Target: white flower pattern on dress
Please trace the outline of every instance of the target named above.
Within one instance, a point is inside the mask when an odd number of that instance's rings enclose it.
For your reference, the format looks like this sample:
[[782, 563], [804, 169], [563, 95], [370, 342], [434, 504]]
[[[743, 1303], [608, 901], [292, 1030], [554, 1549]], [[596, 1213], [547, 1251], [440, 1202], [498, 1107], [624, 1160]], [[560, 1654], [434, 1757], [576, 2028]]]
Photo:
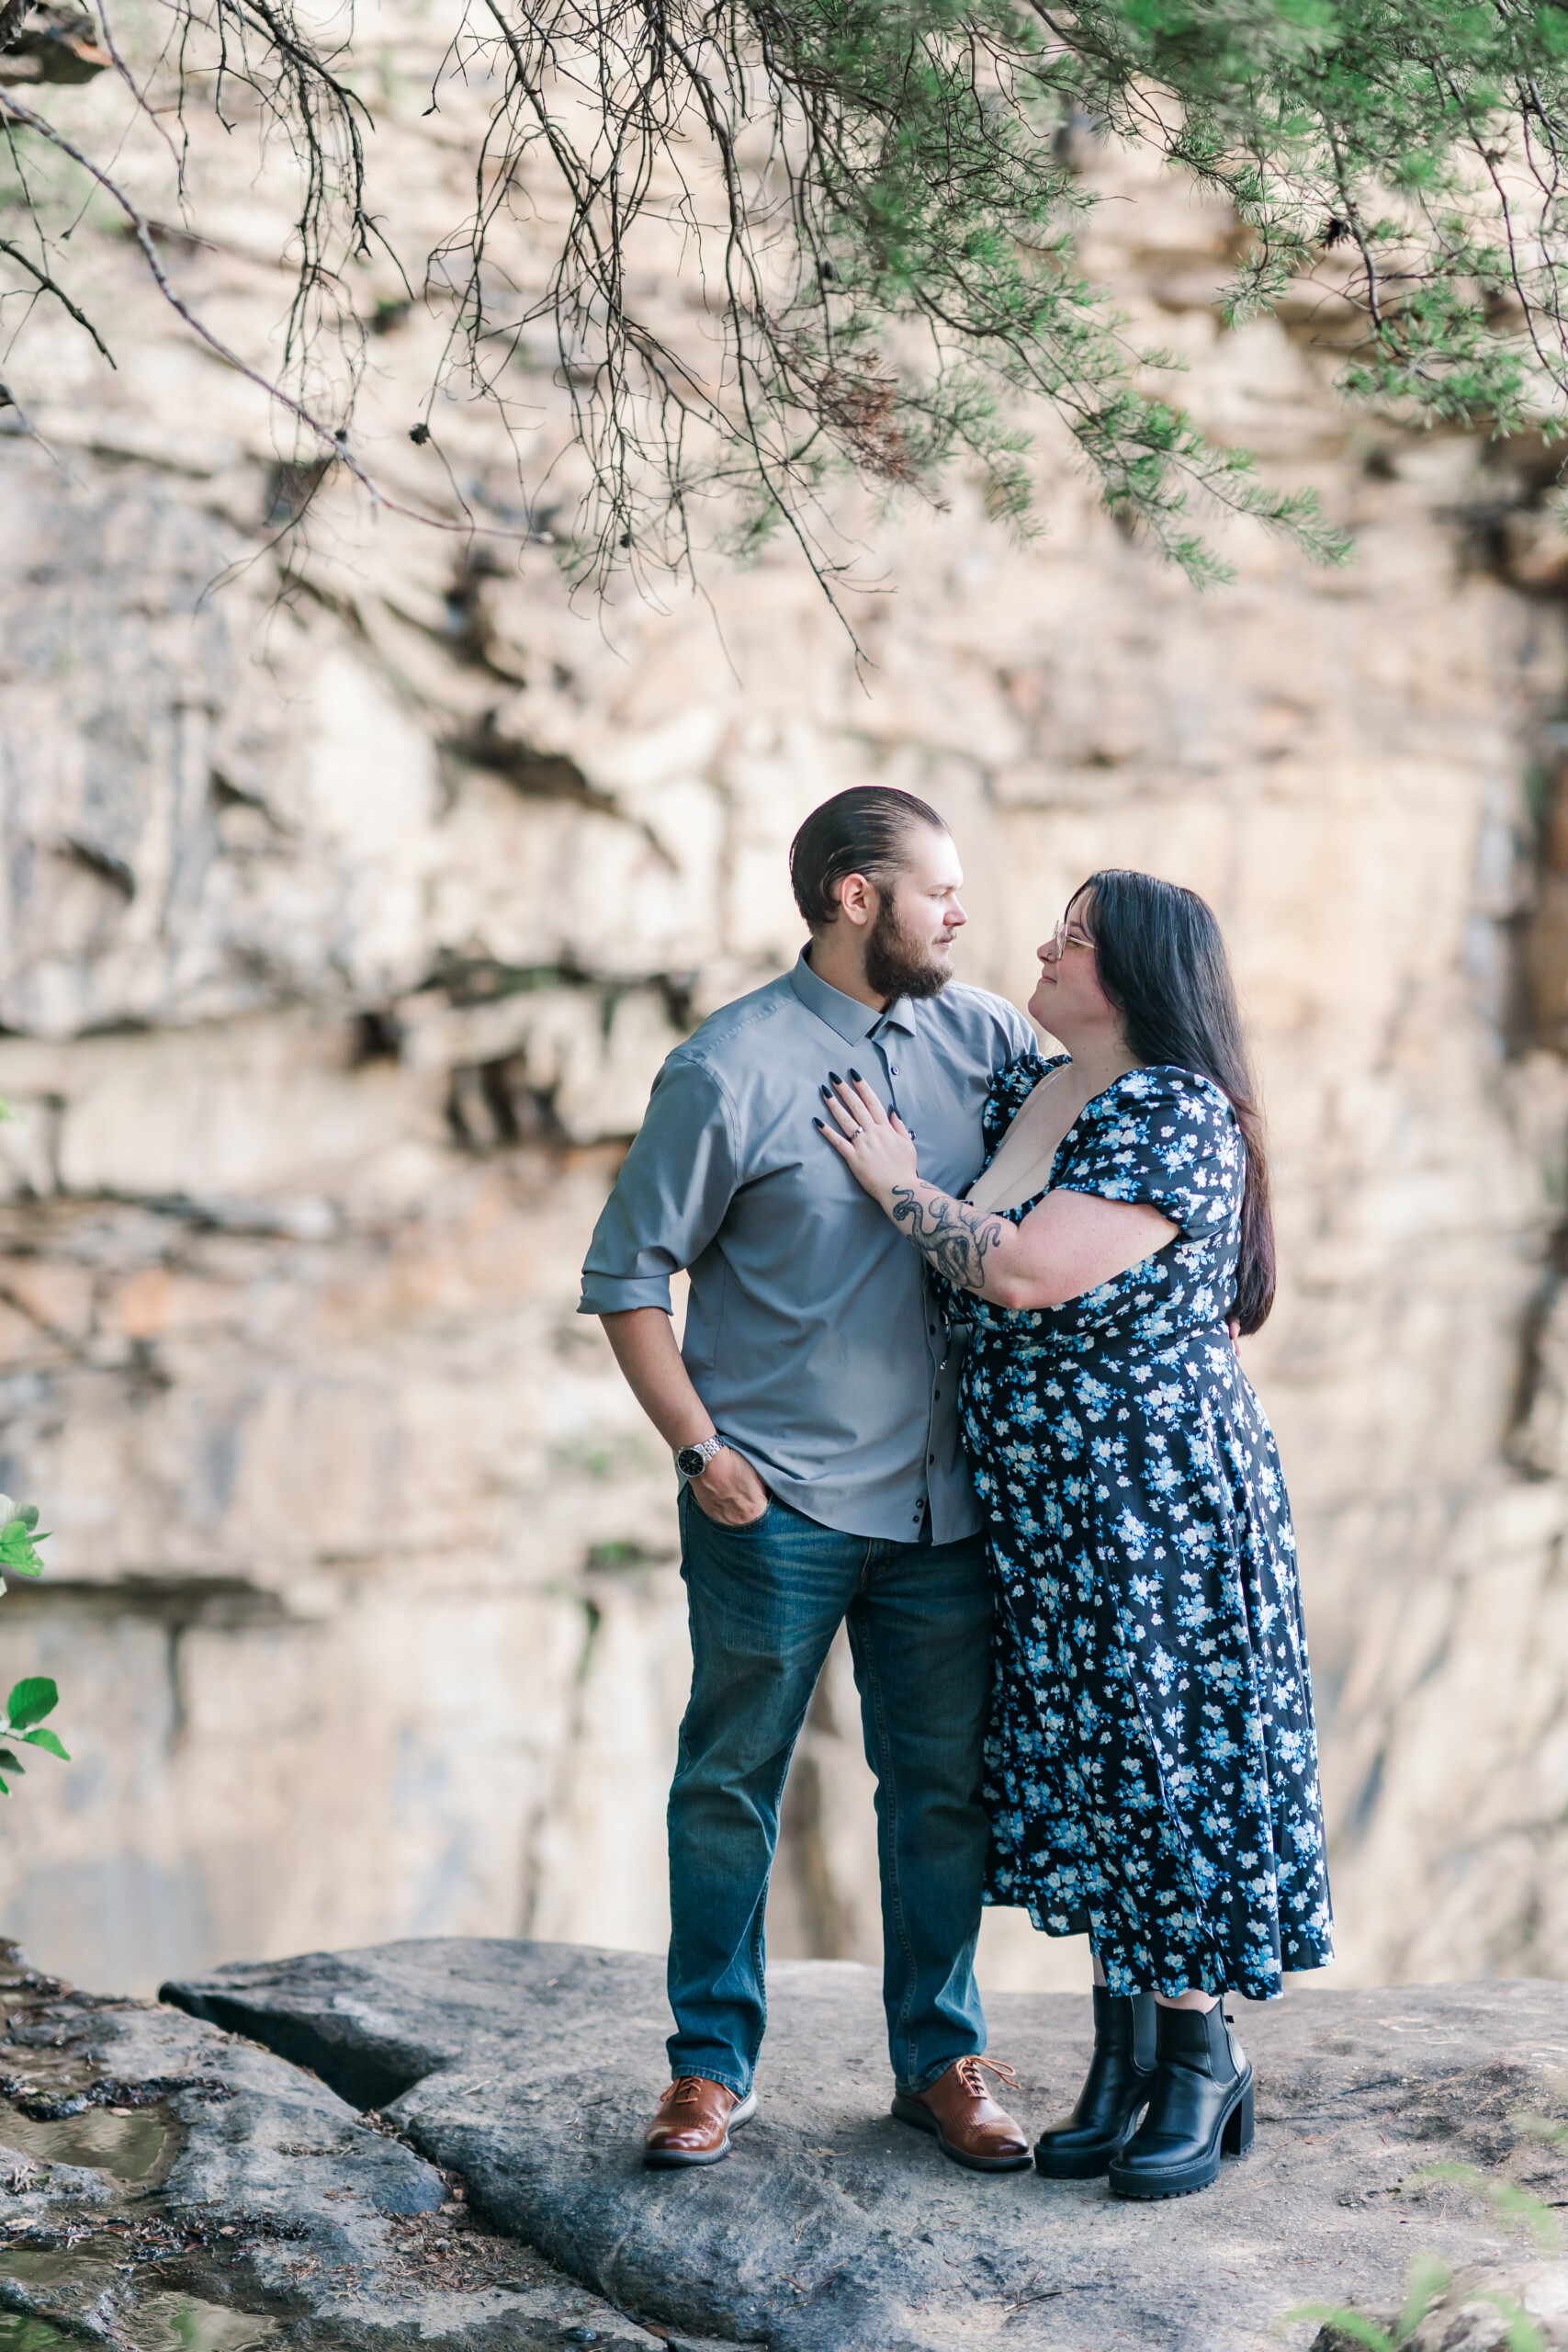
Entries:
[[[997, 1649], [984, 1794], [993, 1827], [985, 1900], [1025, 1908], [1046, 1933], [1090, 1932], [1111, 1993], [1236, 1990], [1254, 1999], [1279, 1994], [1284, 1971], [1318, 1967], [1333, 1957], [1314, 1716], [1289, 1504], [1272, 1433], [1226, 1332], [1239, 1252], [1247, 1150], [1229, 1102], [1207, 1078], [1171, 1066], [1130, 1071], [1088, 1104], [1058, 1149], [1048, 1186], [1156, 1206], [1181, 1230], [1139, 1265], [1057, 1308], [1008, 1311], [957, 1291], [946, 1294], [951, 1317], [973, 1327], [960, 1382], [964, 1432], [983, 1508], [997, 1595]], [[997, 1074], [984, 1113], [988, 1159], [1035, 1084], [1063, 1061], [1028, 1053]], [[1043, 1194], [1000, 1214], [1021, 1221]]]

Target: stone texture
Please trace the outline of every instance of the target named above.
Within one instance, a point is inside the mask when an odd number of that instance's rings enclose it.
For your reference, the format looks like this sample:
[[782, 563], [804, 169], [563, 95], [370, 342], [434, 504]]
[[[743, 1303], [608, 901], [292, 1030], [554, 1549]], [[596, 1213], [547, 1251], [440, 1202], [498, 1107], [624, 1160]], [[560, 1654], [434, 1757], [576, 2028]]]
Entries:
[[[1472, 2184], [1427, 2177], [1427, 2165], [1461, 2163], [1549, 2204], [1568, 2197], [1568, 2153], [1514, 2124], [1519, 2111], [1562, 2115], [1568, 2086], [1568, 1990], [1539, 1981], [1290, 1996], [1265, 2007], [1235, 2005], [1258, 2079], [1256, 2151], [1201, 2197], [1141, 2207], [1111, 2199], [1104, 2183], [1047, 2184], [1032, 2174], [976, 2177], [892, 2120], [877, 1979], [854, 1963], [775, 1963], [757, 2115], [725, 2164], [703, 2172], [649, 2174], [637, 2137], [664, 2079], [662, 1970], [645, 1957], [546, 1944], [439, 1939], [225, 1968], [164, 1996], [313, 2066], [352, 2102], [376, 2098], [432, 2161], [459, 2170], [491, 2219], [650, 2324], [795, 2352], [925, 2352], [981, 2340], [1104, 2352], [1130, 2343], [1173, 2352], [1259, 2352], [1269, 2343], [1305, 2346], [1316, 2323], [1274, 2331], [1284, 2312], [1311, 2302], [1375, 2309], [1397, 2300], [1407, 2266], [1419, 2249], [1554, 2293], [1561, 2272], [1519, 2267], [1529, 2254]], [[1021, 2076], [1014, 2109], [1034, 2130], [1071, 2102], [1086, 2062], [1089, 2025], [1086, 2000], [1012, 1994], [990, 2001], [991, 2045]]]
[[425, 2161], [378, 2118], [368, 2120], [311, 2074], [221, 2030], [146, 2004], [84, 1996], [28, 1969], [11, 1946], [0, 1968], [6, 2032], [0, 2041], [0, 2132], [23, 2141], [0, 2154], [0, 2309], [58, 2327], [72, 2340], [237, 2352], [269, 2344], [345, 2352], [419, 2344], [433, 2352], [556, 2352], [565, 2342], [600, 2343], [607, 2352], [654, 2352], [660, 2339], [474, 2218], [464, 2184]]
[[[1284, 1287], [1248, 1363], [1279, 1430], [1300, 1526], [1347, 1978], [1568, 1972], [1568, 1370], [1561, 1230], [1568, 1146], [1565, 646], [1541, 452], [1400, 430], [1337, 405], [1308, 319], [1223, 333], [1213, 305], [1233, 223], [1133, 155], [1092, 161], [1110, 195], [1084, 255], [1140, 333], [1181, 353], [1194, 410], [1357, 532], [1355, 565], [1326, 576], [1245, 529], [1221, 531], [1238, 584], [1205, 602], [1120, 538], [1044, 434], [1044, 540], [1012, 548], [960, 474], [947, 513], [839, 511], [889, 593], [847, 594], [863, 662], [793, 558], [706, 575], [713, 598], [575, 607], [547, 554], [424, 530], [327, 486], [307, 537], [267, 551], [288, 481], [254, 391], [181, 336], [120, 238], [78, 231], [79, 289], [113, 317], [115, 376], [62, 317], [6, 364], [20, 408], [0, 412], [0, 1080], [6, 1262], [0, 1282], [0, 1484], [48, 1506], [51, 1579], [5, 1601], [7, 1659], [59, 1679], [71, 1768], [40, 1768], [8, 1813], [5, 1925], [73, 1974], [140, 1990], [229, 1956], [429, 1932], [539, 1935], [655, 1949], [665, 1932], [660, 1816], [685, 1676], [669, 1468], [573, 1304], [576, 1263], [660, 1054], [701, 1012], [789, 961], [799, 941], [782, 857], [799, 816], [831, 788], [877, 776], [927, 792], [951, 815], [970, 876], [966, 973], [1019, 997], [1064, 893], [1097, 861], [1146, 864], [1208, 892], [1234, 940], [1273, 1120]], [[774, 1949], [875, 1957], [870, 1816], [840, 1653], [813, 1712], [774, 1891]], [[372, 201], [393, 243], [412, 252], [465, 208], [480, 87], [424, 116], [439, 27], [391, 0], [357, 19], [380, 79]], [[193, 120], [187, 187], [211, 245], [177, 254], [180, 289], [259, 359], [282, 303], [288, 175], [257, 160], [245, 116], [231, 136]], [[447, 322], [418, 304], [375, 342], [355, 434], [391, 491], [445, 495], [406, 413]], [[482, 520], [517, 517], [516, 453], [478, 408], [454, 398], [436, 412], [453, 472]], [[573, 482], [553, 360], [525, 349], [514, 372], [527, 480]], [[992, 1983], [1081, 1984], [1086, 1962], [998, 1914], [982, 1949]], [[102, 127], [120, 99], [111, 75], [51, 96], [63, 126]], [[178, 219], [159, 146], [125, 157], [154, 218]], [[669, 320], [697, 318], [691, 282], [649, 256], [649, 298]], [[366, 318], [401, 289], [380, 261], [345, 280]]]

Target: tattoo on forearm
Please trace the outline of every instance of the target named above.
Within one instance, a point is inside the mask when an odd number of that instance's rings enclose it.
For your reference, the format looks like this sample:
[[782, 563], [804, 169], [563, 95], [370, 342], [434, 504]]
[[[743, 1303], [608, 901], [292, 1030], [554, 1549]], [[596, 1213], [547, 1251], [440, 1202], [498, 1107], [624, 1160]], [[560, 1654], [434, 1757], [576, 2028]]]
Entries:
[[895, 1222], [908, 1228], [909, 1237], [931, 1262], [934, 1270], [955, 1287], [977, 1293], [983, 1289], [985, 1255], [1002, 1241], [1010, 1229], [1008, 1220], [970, 1208], [926, 1183], [894, 1188], [892, 1214]]

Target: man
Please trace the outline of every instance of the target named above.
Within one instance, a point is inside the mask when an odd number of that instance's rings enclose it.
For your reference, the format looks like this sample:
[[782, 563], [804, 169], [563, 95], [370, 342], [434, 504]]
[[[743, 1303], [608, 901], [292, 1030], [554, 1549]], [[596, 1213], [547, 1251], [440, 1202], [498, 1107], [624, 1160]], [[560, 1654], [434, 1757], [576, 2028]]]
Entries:
[[[932, 2133], [953, 2160], [984, 2171], [1027, 2166], [1028, 2142], [985, 2086], [984, 2019], [973, 1969], [987, 1827], [977, 1797], [989, 1679], [991, 1604], [976, 1502], [959, 1442], [946, 1330], [914, 1250], [812, 1127], [829, 1077], [854, 1066], [918, 1134], [922, 1172], [951, 1192], [967, 1185], [982, 1164], [981, 1108], [993, 1071], [1033, 1042], [1027, 1023], [1004, 1001], [948, 980], [963, 877], [953, 839], [936, 812], [908, 793], [868, 786], [838, 795], [809, 816], [791, 847], [791, 880], [811, 938], [794, 970], [712, 1016], [667, 1062], [588, 1250], [581, 1312], [600, 1314], [623, 1374], [676, 1457], [694, 1672], [670, 1801], [671, 2083], [645, 2137], [648, 2161], [663, 2165], [716, 2163], [756, 2105], [751, 2080], [765, 2026], [762, 1926], [784, 1776], [819, 1671], [840, 1623], [848, 1618], [868, 1759], [876, 1777], [886, 2014], [898, 2118]], [[668, 1277], [682, 1267], [692, 1275], [682, 1349], [672, 1337]]]

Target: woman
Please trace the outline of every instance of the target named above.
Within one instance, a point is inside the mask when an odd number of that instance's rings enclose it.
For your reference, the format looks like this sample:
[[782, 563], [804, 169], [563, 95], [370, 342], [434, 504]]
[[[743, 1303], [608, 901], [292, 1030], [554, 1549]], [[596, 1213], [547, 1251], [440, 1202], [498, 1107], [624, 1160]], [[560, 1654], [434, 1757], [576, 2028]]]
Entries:
[[1274, 1266], [1265, 1157], [1228, 965], [1214, 915], [1197, 895], [1141, 874], [1103, 870], [1084, 884], [1044, 947], [1030, 1014], [1068, 1049], [1047, 1060], [1031, 1050], [998, 1072], [985, 1106], [986, 1168], [961, 1202], [919, 1179], [914, 1140], [860, 1080], [824, 1092], [835, 1124], [818, 1128], [942, 1278], [953, 1326], [970, 1327], [960, 1384], [964, 1429], [987, 1522], [998, 1626], [986, 1795], [993, 1828], [987, 1900], [1025, 1907], [1046, 1934], [1089, 1933], [1095, 1954], [1095, 2057], [1073, 2116], [1037, 2143], [1038, 2168], [1055, 2177], [1108, 2176], [1122, 2195], [1163, 2198], [1206, 2187], [1252, 2141], [1252, 2071], [1223, 2013], [1223, 1995], [1276, 1996], [1284, 1972], [1321, 1966], [1333, 1956], [1314, 1725], [1289, 1507], [1270, 1428], [1237, 1363], [1228, 1322], [1255, 1332], [1272, 1306]]

